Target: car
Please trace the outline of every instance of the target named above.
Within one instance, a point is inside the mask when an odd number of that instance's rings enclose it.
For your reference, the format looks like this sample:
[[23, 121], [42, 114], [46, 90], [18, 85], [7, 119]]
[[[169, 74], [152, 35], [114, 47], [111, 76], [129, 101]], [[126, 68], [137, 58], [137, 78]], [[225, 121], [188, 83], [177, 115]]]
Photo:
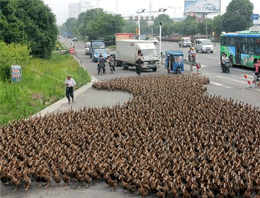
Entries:
[[192, 47], [192, 45], [191, 38], [189, 37], [182, 37], [180, 41], [178, 43], [180, 48], [181, 47]]
[[85, 54], [88, 55], [90, 54], [90, 47], [91, 43], [89, 42], [88, 41], [85, 45]]
[[152, 41], [153, 41], [155, 45], [158, 45], [159, 44], [159, 40], [155, 37], [152, 37], [147, 40]]
[[202, 51], [200, 52], [204, 53], [209, 52], [213, 53], [213, 45], [211, 41], [207, 39], [197, 39], [195, 42], [195, 48], [196, 52]]
[[78, 41], [77, 37], [74, 37], [73, 36], [72, 41], [76, 42], [74, 41]]

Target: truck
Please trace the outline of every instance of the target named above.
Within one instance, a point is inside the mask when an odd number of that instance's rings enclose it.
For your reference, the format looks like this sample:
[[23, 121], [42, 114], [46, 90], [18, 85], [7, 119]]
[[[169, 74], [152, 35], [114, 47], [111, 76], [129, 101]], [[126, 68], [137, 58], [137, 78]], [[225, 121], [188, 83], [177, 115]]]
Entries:
[[180, 48], [181, 47], [192, 47], [192, 45], [191, 38], [189, 37], [182, 37], [180, 41], [178, 43]]
[[89, 54], [90, 56], [91, 59], [94, 53], [94, 49], [105, 49], [105, 44], [103, 40], [92, 40], [90, 43], [89, 51], [91, 52]]
[[126, 70], [130, 67], [136, 67], [136, 63], [138, 50], [141, 50], [144, 60], [144, 64], [141, 69], [152, 69], [154, 72], [157, 71], [157, 67], [156, 63], [159, 62], [159, 56], [156, 50], [156, 48], [153, 42], [152, 41], [144, 40], [135, 40], [129, 39], [131, 40], [120, 40], [116, 42], [116, 56], [117, 66], [121, 66]]

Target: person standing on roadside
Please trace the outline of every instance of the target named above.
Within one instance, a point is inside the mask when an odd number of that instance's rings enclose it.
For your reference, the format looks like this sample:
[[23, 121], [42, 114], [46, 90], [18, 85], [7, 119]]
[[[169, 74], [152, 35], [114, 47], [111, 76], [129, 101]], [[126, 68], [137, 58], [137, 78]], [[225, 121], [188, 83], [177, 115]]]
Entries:
[[70, 105], [70, 98], [72, 98], [72, 102], [74, 103], [74, 93], [73, 88], [76, 87], [76, 84], [73, 78], [71, 78], [71, 75], [68, 75], [66, 81], [65, 79], [66, 91], [66, 97], [68, 98], [68, 102]]
[[259, 78], [259, 71], [260, 63], [260, 59], [256, 59], [254, 60], [255, 72], [255, 83], [258, 84]]
[[74, 49], [75, 47], [75, 42], [73, 41], [72, 40], [71, 45]]
[[138, 53], [136, 63], [136, 72], [139, 76], [141, 74], [142, 66], [144, 63], [143, 55], [142, 54], [141, 50], [138, 50]]

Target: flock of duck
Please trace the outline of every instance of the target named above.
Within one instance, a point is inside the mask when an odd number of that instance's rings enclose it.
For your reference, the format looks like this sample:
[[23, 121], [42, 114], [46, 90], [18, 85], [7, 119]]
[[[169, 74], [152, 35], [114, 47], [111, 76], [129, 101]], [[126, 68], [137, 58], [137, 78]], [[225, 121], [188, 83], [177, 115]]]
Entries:
[[98, 82], [93, 85], [96, 89], [119, 90], [133, 93], [133, 98], [122, 105], [118, 104], [113, 107], [91, 108], [46, 115], [41, 117], [34, 117], [11, 124], [0, 128], [0, 177], [3, 184], [10, 184], [17, 188], [23, 185], [27, 191], [31, 186], [31, 181], [40, 184], [45, 183], [47, 188], [53, 179], [58, 184], [62, 181], [68, 185], [71, 181], [78, 181], [81, 185], [94, 183], [103, 180], [115, 190], [118, 185], [132, 193], [139, 193], [143, 198], [150, 194], [155, 194], [159, 197], [203, 197], [235, 197], [239, 196], [248, 197], [260, 197], [259, 134], [260, 134], [259, 109], [249, 105], [230, 99], [224, 99], [218, 96], [211, 96], [205, 93], [209, 79], [205, 77], [177, 75], [150, 75], [124, 78], [116, 78], [111, 80]]

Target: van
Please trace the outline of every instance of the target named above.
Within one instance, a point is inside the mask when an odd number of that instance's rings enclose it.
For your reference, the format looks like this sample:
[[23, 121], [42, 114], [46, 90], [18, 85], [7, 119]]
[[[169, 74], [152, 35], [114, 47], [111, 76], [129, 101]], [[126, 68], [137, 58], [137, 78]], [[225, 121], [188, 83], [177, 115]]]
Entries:
[[196, 52], [202, 51], [200, 52], [204, 53], [209, 52], [213, 53], [213, 46], [212, 42], [208, 39], [197, 39], [195, 42], [195, 48]]
[[181, 47], [191, 47], [192, 45], [191, 38], [189, 37], [183, 37], [182, 36], [181, 41], [178, 42], [180, 48]]
[[85, 45], [85, 54], [88, 55], [90, 54], [90, 47], [91, 43], [89, 42], [88, 41]]

